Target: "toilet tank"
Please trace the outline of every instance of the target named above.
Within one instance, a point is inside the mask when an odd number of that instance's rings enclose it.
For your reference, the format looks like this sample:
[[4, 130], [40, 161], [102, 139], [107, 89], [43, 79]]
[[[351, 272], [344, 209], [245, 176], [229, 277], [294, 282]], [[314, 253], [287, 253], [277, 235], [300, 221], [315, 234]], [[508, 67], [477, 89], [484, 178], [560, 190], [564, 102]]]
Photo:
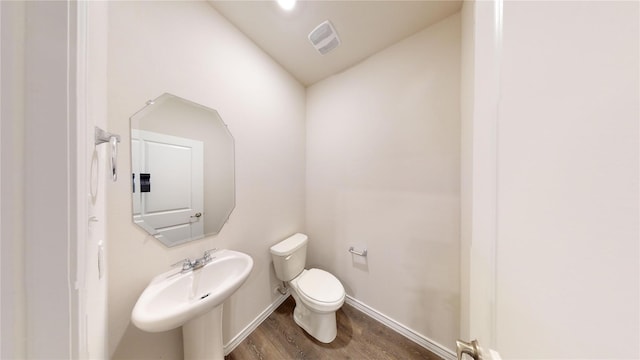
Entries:
[[274, 245], [270, 249], [277, 278], [283, 281], [289, 281], [293, 279], [304, 270], [306, 259], [306, 252], [308, 240], [307, 234], [297, 233]]

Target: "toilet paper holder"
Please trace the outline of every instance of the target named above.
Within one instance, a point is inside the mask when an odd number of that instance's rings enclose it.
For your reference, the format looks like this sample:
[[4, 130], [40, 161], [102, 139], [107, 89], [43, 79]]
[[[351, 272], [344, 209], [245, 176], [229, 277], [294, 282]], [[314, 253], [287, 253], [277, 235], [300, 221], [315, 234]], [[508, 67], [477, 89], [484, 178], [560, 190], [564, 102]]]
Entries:
[[365, 248], [364, 250], [360, 251], [356, 250], [353, 246], [351, 246], [348, 251], [353, 254], [356, 255], [364, 257], [367, 257], [367, 249]]

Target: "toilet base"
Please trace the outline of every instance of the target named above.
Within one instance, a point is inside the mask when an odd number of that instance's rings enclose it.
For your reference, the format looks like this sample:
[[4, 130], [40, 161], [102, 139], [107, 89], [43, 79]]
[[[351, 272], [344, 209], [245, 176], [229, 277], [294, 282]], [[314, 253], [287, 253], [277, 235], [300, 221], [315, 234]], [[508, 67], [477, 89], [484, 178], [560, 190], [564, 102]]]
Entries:
[[319, 313], [310, 310], [303, 304], [295, 293], [292, 293], [296, 304], [293, 316], [296, 323], [310, 335], [322, 343], [331, 343], [336, 337], [337, 333], [336, 312]]

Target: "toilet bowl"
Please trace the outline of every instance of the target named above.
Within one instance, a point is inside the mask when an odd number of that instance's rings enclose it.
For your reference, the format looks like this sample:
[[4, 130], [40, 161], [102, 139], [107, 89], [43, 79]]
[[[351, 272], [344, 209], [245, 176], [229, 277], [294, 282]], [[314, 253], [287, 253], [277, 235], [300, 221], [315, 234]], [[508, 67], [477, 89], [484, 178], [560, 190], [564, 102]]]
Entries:
[[306, 258], [306, 250], [308, 239], [306, 235], [298, 233], [271, 247], [271, 252], [277, 277], [288, 284], [296, 304], [294, 311], [294, 321], [308, 333], [319, 341], [325, 343], [331, 343], [337, 335], [336, 312], [344, 303], [346, 294], [344, 288], [338, 279], [329, 272], [316, 268], [304, 269]]
[[343, 304], [345, 299], [345, 292], [343, 286], [335, 276], [321, 269], [311, 269], [305, 270], [297, 277], [289, 282], [296, 305], [294, 312], [294, 321], [308, 333], [323, 343], [329, 343], [333, 341], [337, 335], [336, 312]]

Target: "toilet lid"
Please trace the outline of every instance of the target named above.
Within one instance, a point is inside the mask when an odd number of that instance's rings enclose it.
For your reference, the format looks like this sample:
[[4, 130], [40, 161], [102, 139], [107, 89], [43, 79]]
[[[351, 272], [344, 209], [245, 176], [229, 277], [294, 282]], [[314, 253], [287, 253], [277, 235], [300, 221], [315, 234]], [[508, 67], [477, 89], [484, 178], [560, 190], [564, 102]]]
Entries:
[[344, 288], [338, 279], [330, 273], [320, 269], [309, 269], [298, 282], [298, 288], [306, 296], [319, 302], [335, 302], [341, 300], [344, 296]]

